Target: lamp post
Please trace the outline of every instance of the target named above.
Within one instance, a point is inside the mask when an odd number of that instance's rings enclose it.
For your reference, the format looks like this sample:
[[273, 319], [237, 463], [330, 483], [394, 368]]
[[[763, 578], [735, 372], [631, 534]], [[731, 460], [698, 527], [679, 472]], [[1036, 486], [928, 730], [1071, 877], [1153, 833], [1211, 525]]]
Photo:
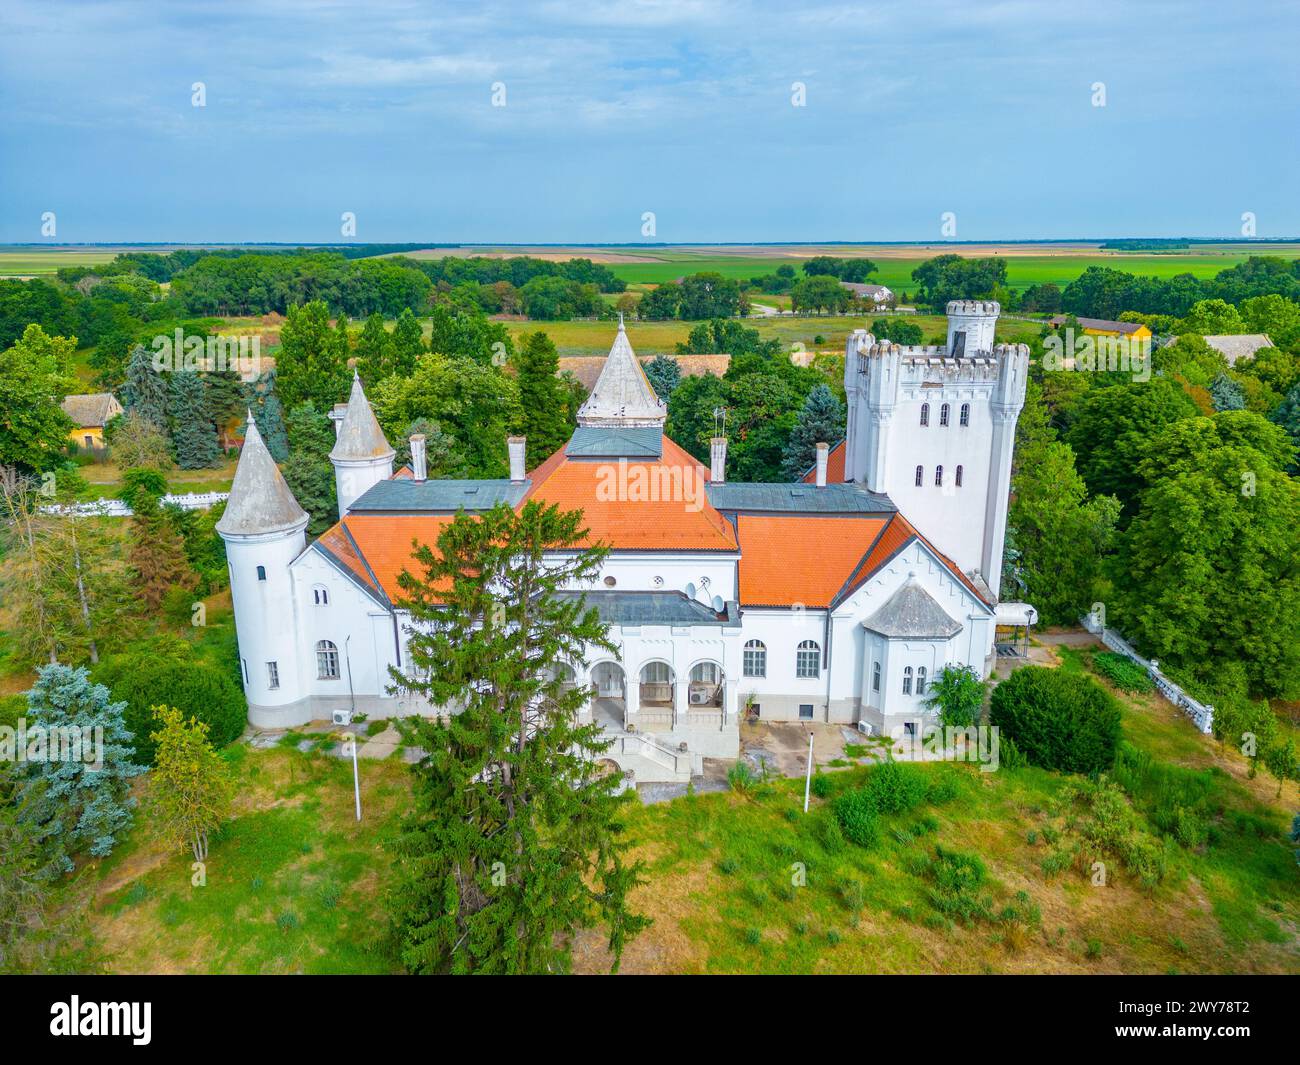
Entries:
[[359, 776], [357, 746], [357, 739], [355, 733], [349, 732], [343, 734], [342, 739], [344, 743], [350, 745], [354, 771], [354, 792], [356, 821], [361, 821], [361, 807], [359, 785]]

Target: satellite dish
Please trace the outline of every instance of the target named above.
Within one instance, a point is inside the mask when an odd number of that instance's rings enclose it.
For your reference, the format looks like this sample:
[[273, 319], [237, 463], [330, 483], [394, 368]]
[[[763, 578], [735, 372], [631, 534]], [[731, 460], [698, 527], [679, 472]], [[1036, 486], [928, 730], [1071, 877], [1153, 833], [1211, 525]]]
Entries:
[[692, 581], [685, 586], [685, 593], [688, 598], [692, 599], [696, 599], [696, 587]]
[[715, 595], [712, 600], [714, 612], [719, 614], [723, 613], [725, 609], [725, 603], [721, 596]]

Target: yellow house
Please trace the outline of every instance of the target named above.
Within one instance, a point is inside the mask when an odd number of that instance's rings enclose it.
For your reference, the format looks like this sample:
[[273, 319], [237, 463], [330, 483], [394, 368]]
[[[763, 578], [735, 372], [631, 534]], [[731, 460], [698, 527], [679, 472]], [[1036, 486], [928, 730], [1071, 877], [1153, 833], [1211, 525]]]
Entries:
[[[1152, 337], [1152, 333], [1148, 326], [1142, 323], [1135, 323], [1112, 321], [1079, 317], [1077, 321], [1086, 335], [1125, 337], [1132, 340], [1148, 339]], [[1048, 320], [1054, 330], [1066, 322], [1066, 315], [1057, 315]]]
[[124, 409], [113, 394], [104, 393], [69, 395], [62, 402], [61, 407], [74, 423], [74, 427], [69, 433], [69, 438], [78, 448], [91, 452], [101, 451], [104, 447], [103, 431], [105, 424]]

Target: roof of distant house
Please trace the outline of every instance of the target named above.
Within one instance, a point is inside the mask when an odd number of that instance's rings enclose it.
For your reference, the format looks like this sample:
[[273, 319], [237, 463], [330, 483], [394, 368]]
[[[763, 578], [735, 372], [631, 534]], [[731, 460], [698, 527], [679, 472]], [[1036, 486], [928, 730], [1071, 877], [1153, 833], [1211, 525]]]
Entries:
[[97, 427], [101, 428], [114, 416], [123, 412], [123, 407], [113, 394], [109, 392], [69, 395], [61, 403], [62, 408], [78, 427], [85, 428]]
[[1212, 335], [1203, 337], [1207, 344], [1224, 355], [1230, 366], [1235, 364], [1238, 359], [1252, 357], [1260, 349], [1274, 346], [1270, 337], [1266, 334], [1239, 334], [1237, 335]]
[[876, 284], [841, 281], [842, 286], [859, 296], [870, 296], [874, 298], [887, 298], [893, 295], [892, 290], [884, 286]]
[[[731, 355], [718, 354], [668, 355], [677, 362], [683, 378], [709, 374], [722, 377], [730, 366]], [[606, 356], [563, 356], [558, 359], [560, 373], [568, 372], [589, 391], [593, 388], [606, 362]], [[649, 364], [656, 356], [637, 356], [643, 367]]]
[[[1077, 317], [1077, 321], [1082, 328], [1101, 331], [1128, 334], [1137, 332], [1147, 327], [1143, 323], [1121, 322], [1091, 318]], [[1068, 316], [1064, 315], [1056, 315], [1048, 319], [1049, 324], [1057, 328], [1066, 321]]]

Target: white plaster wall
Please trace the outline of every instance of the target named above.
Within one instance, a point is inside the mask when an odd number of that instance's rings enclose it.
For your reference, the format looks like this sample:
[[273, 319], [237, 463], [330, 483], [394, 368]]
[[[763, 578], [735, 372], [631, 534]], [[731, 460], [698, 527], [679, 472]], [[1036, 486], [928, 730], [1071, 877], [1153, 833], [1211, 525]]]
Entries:
[[334, 461], [338, 506], [340, 516], [345, 516], [355, 500], [371, 487], [380, 481], [391, 477], [393, 460], [391, 456], [385, 459], [378, 459], [366, 462], [350, 462]]
[[[585, 590], [644, 591], [682, 592], [711, 607], [715, 596], [721, 597], [724, 603], [737, 599], [737, 563], [740, 555], [729, 553], [701, 553], [696, 555], [633, 553], [610, 553], [596, 580]], [[605, 583], [605, 577], [612, 577], [616, 583], [611, 587]], [[656, 583], [656, 577], [662, 578], [662, 583]]]
[[[304, 534], [300, 531], [286, 535], [279, 533], [267, 536], [231, 538], [226, 541], [226, 547], [241, 666], [246, 675], [244, 689], [250, 708], [266, 708], [271, 711], [289, 706], [304, 697], [299, 674], [300, 641], [290, 568], [291, 562], [304, 545]], [[273, 690], [269, 685], [268, 661], [278, 662], [280, 686]], [[258, 565], [265, 567], [266, 580], [257, 580]]]

